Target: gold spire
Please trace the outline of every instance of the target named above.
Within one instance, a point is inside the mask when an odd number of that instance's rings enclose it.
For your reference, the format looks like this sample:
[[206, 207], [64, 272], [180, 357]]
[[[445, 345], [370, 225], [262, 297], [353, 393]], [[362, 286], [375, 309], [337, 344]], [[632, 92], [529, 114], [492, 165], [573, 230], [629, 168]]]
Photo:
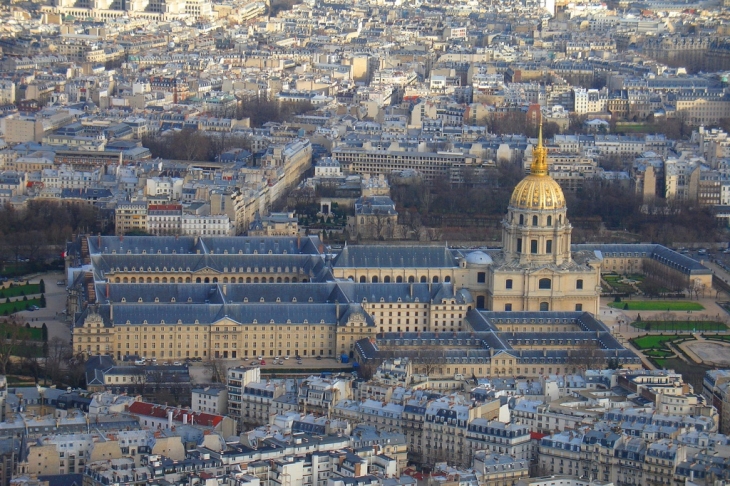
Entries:
[[542, 129], [542, 120], [539, 126], [538, 145], [533, 150], [532, 161], [530, 173], [532, 175], [536, 175], [543, 176], [548, 175], [547, 154], [547, 149], [543, 146]]

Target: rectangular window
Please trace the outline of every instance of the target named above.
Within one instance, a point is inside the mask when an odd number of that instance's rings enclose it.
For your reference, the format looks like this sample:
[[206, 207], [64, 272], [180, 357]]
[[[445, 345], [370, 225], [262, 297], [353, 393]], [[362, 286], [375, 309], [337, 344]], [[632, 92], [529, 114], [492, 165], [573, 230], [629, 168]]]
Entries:
[[486, 273], [484, 272], [478, 272], [477, 277], [477, 282], [480, 283], [485, 283], [486, 279]]
[[547, 254], [551, 254], [552, 252], [552, 240], [547, 240], [546, 243], [546, 252]]
[[522, 252], [522, 240], [523, 239], [519, 238], [517, 240], [517, 252], [520, 253]]
[[504, 310], [507, 311], [512, 311], [512, 305], [511, 303], [507, 303], [506, 305], [505, 303], [505, 307]]
[[530, 245], [530, 250], [531, 254], [537, 254], [538, 252], [538, 241], [536, 240], [531, 240]]
[[576, 289], [580, 289], [579, 290], [583, 289], [583, 281], [582, 279], [578, 279], [576, 283]]
[[506, 287], [506, 289], [512, 289], [513, 287], [513, 280], [511, 279], [507, 279], [505, 283]]
[[583, 310], [582, 308], [582, 304], [576, 304], [575, 306], [575, 310], [577, 311], [581, 311]]

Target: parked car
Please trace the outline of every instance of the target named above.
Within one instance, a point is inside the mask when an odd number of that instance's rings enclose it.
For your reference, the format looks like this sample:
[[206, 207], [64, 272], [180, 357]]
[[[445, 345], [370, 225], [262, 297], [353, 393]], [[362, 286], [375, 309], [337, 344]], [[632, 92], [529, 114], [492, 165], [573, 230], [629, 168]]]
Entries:
[[316, 358], [316, 360], [322, 360], [322, 356], [318, 355]]
[[262, 359], [260, 361], [260, 365], [264, 366], [265, 364], [266, 366], [266, 361]]

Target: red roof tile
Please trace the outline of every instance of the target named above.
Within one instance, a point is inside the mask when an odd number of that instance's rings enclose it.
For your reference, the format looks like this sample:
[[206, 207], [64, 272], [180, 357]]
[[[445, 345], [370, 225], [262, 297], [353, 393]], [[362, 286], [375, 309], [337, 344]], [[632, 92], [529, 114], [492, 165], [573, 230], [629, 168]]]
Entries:
[[223, 416], [199, 412], [195, 412], [167, 406], [143, 402], [135, 402], [129, 406], [129, 412], [133, 414], [164, 419], [168, 418], [168, 412], [172, 411], [172, 417], [173, 421], [182, 424], [184, 415], [188, 415], [187, 424], [215, 427], [223, 420]]

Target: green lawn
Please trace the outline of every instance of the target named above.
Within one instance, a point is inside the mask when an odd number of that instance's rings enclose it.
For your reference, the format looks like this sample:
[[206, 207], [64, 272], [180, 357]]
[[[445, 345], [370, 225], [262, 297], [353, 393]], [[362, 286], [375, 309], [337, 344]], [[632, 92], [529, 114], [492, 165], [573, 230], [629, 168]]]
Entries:
[[667, 368], [666, 364], [669, 360], [668, 359], [656, 358], [652, 360], [654, 361], [654, 363], [661, 369], [665, 369]]
[[25, 310], [29, 307], [33, 305], [40, 306], [40, 298], [33, 298], [26, 301], [20, 301], [5, 303], [0, 304], [0, 315], [8, 315], [18, 311]]
[[633, 339], [632, 342], [637, 348], [641, 350], [656, 349], [661, 348], [661, 345], [666, 342], [669, 342], [683, 338], [677, 336], [671, 335], [664, 336], [658, 335], [650, 335]]
[[[28, 339], [33, 341], [37, 341], [41, 342], [43, 339], [42, 332], [42, 328], [30, 327], [24, 327], [22, 332], [21, 338]], [[0, 324], [0, 336], [5, 330], [5, 326], [2, 324]]]
[[634, 328], [650, 331], [722, 331], [727, 330], [727, 326], [724, 323], [716, 321], [638, 321], [631, 324]]
[[18, 285], [16, 284], [11, 287], [0, 290], [0, 298], [14, 297], [23, 296], [23, 295], [27, 296], [36, 294], [40, 294], [40, 285], [38, 284]]
[[625, 304], [628, 304], [628, 310], [647, 311], [689, 311], [704, 310], [703, 306], [697, 302], [681, 301], [650, 301], [632, 301], [612, 302], [608, 304], [611, 307], [619, 309], [624, 309]]

